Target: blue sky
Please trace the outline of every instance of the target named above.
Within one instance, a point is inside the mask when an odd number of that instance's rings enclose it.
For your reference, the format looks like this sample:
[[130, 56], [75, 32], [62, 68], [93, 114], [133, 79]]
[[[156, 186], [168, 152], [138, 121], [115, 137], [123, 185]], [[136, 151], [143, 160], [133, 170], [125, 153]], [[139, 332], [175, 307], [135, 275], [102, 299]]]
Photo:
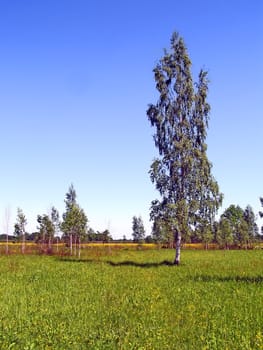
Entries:
[[28, 219], [28, 231], [36, 230], [36, 215], [46, 213], [53, 204], [62, 214], [64, 210], [64, 198], [70, 184], [74, 184], [80, 205], [86, 210], [90, 226], [96, 230], [109, 229], [114, 237], [130, 236], [132, 215], [141, 215], [150, 234], [149, 211], [150, 204], [158, 195], [150, 181], [148, 171], [156, 152], [152, 138], [154, 131], [147, 120], [146, 111], [148, 103], [155, 103], [158, 97], [155, 87], [152, 70], [169, 44], [172, 31], [178, 31], [184, 39], [193, 65], [193, 78], [203, 68], [209, 71], [210, 85], [209, 102], [211, 106], [210, 127], [208, 131], [208, 155], [213, 164], [213, 172], [224, 195], [223, 209], [233, 203], [244, 207], [249, 203], [257, 213], [260, 208], [259, 197], [263, 196], [262, 181], [263, 166], [261, 156], [263, 122], [262, 113], [263, 83], [263, 2], [259, 0], [198, 1], [154, 0], [113, 1], [65, 0], [0, 0], [0, 101], [1, 135], [0, 140], [1, 162], [0, 212], [4, 228], [6, 207], [11, 209], [9, 229], [12, 233], [17, 207], [21, 207]]

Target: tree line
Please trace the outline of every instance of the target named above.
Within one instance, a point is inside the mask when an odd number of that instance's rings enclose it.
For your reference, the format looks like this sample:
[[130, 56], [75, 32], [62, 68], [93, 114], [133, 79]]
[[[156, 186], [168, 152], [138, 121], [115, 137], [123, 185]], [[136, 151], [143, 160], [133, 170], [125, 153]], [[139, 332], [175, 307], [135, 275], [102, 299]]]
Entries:
[[[79, 255], [81, 243], [96, 242], [112, 242], [114, 241], [108, 229], [101, 232], [95, 231], [88, 226], [88, 219], [84, 211], [77, 202], [76, 192], [72, 183], [65, 197], [65, 211], [62, 215], [62, 221], [57, 209], [53, 206], [49, 214], [37, 215], [37, 231], [32, 233], [26, 232], [27, 219], [21, 208], [17, 209], [16, 223], [14, 225], [13, 237], [6, 234], [1, 235], [1, 240], [10, 243], [10, 241], [16, 241], [21, 243], [21, 252], [25, 253], [26, 242], [34, 242], [38, 244], [43, 252], [52, 252], [54, 243], [65, 243], [69, 248], [70, 254]], [[236, 248], [250, 248], [255, 243], [263, 240], [263, 236], [260, 232], [256, 222], [256, 216], [251, 206], [248, 204], [244, 210], [238, 205], [231, 204], [221, 215], [219, 220], [214, 220], [213, 224], [201, 225], [196, 225], [188, 228], [187, 232], [182, 239], [182, 243], [202, 243], [208, 248], [209, 243], [215, 243], [220, 247], [225, 249]], [[155, 220], [153, 224], [151, 233], [147, 236], [142, 217], [133, 215], [131, 228], [132, 230], [132, 241], [136, 243], [154, 243], [159, 244], [165, 247], [174, 247], [174, 235], [168, 222], [161, 220]], [[117, 241], [130, 242], [124, 235], [122, 240]], [[260, 202], [263, 208], [263, 198], [260, 198]], [[259, 215], [263, 218], [263, 212], [259, 211]], [[263, 233], [263, 226], [260, 231]]]
[[[238, 205], [231, 204], [228, 208], [225, 209], [218, 220], [214, 220], [212, 224], [203, 225], [189, 226], [183, 238], [182, 243], [203, 243], [207, 248], [210, 243], [215, 243], [220, 247], [225, 249], [234, 248], [248, 248], [252, 247], [254, 243], [263, 241], [263, 237], [259, 230], [256, 220], [256, 216], [251, 206], [248, 204], [244, 210]], [[157, 221], [154, 222], [152, 233], [152, 238], [154, 242], [162, 243], [172, 247], [174, 243], [174, 238], [173, 233], [170, 229], [169, 224], [164, 221]]]

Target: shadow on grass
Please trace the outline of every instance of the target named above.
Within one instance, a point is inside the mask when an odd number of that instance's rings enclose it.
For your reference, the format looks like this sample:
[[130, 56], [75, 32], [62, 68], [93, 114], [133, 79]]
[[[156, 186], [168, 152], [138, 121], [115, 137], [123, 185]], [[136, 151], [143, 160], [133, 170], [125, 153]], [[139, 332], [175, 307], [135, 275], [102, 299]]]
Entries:
[[122, 261], [120, 262], [106, 261], [106, 263], [112, 266], [132, 266], [146, 268], [156, 267], [163, 266], [176, 266], [173, 262], [166, 260], [156, 263], [143, 263], [132, 261]]
[[219, 276], [213, 275], [215, 276], [203, 275], [198, 275], [200, 276], [196, 276], [192, 279], [196, 282], [233, 282], [252, 283], [256, 283], [258, 284], [263, 283], [263, 276], [238, 276], [240, 275], [232, 276]]
[[86, 259], [71, 257], [57, 257], [56, 260], [62, 262], [80, 263], [99, 263], [103, 262], [102, 260], [98, 259]]
[[173, 262], [166, 260], [160, 262], [154, 263], [147, 263], [131, 261], [128, 260], [126, 261], [115, 262], [110, 260], [96, 259], [82, 259], [67, 257], [61, 257], [57, 259], [58, 261], [76, 263], [102, 263], [107, 264], [114, 267], [123, 266], [131, 266], [143, 268], [148, 268], [164, 266], [178, 266], [173, 263]]

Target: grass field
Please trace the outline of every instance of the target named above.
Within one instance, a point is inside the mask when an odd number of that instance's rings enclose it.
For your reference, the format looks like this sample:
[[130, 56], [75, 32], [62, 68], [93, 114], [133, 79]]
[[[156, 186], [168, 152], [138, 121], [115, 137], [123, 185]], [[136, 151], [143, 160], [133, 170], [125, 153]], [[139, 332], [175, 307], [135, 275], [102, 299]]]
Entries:
[[263, 349], [263, 251], [182, 251], [182, 265], [178, 267], [170, 265], [168, 261], [173, 261], [174, 250], [150, 250], [142, 251], [104, 250], [90, 249], [81, 261], [65, 257], [29, 255], [0, 256], [0, 349], [66, 349], [70, 350], [79, 349], [136, 349], [140, 350], [187, 349]]

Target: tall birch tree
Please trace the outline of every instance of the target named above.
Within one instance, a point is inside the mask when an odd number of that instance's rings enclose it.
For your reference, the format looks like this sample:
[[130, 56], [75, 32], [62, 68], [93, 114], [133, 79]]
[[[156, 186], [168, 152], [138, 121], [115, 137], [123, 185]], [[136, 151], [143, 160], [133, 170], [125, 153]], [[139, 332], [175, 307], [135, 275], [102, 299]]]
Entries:
[[150, 170], [150, 177], [160, 194], [161, 198], [152, 202], [151, 211], [151, 220], [163, 220], [170, 228], [174, 235], [176, 250], [174, 264], [180, 264], [181, 240], [189, 234], [191, 226], [212, 224], [215, 215], [222, 201], [222, 195], [219, 191], [218, 185], [211, 173], [212, 165], [209, 161], [206, 153], [207, 149], [206, 140], [210, 108], [207, 100], [208, 86], [207, 71], [201, 70], [199, 74], [198, 81], [195, 85], [191, 75], [191, 63], [183, 39], [175, 32], [171, 39], [171, 46], [169, 51], [165, 50], [164, 55], [159, 61], [153, 71], [159, 96], [157, 103], [149, 105], [147, 112], [151, 125], [155, 128], [154, 141], [159, 153], [159, 157], [153, 161]]

